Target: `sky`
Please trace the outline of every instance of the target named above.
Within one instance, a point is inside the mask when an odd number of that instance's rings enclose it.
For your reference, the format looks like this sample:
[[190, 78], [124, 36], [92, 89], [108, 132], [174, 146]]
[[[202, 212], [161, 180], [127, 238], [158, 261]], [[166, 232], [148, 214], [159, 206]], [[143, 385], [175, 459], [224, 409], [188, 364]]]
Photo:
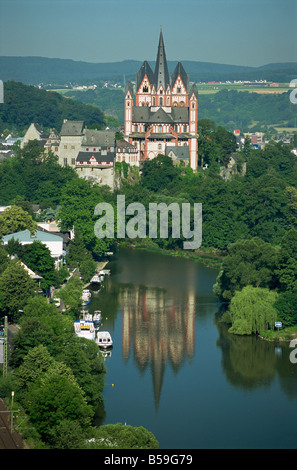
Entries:
[[297, 62], [297, 0], [0, 0], [0, 55], [11, 56], [35, 56], [70, 59], [89, 62], [115, 62], [129, 59], [155, 61], [161, 25], [165, 44], [167, 60], [178, 61], [188, 60], [236, 65], [259, 66], [277, 62]]

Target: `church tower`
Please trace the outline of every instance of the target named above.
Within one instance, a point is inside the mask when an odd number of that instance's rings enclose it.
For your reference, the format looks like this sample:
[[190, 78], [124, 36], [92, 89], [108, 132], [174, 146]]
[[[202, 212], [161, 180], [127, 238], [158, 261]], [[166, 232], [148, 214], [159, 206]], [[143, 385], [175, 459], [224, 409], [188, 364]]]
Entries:
[[172, 74], [169, 75], [162, 30], [160, 33], [156, 62], [154, 73], [148, 62], [145, 60], [136, 76], [135, 106], [132, 83], [127, 84], [125, 98], [125, 139], [137, 148], [139, 162], [154, 158], [159, 154], [170, 154], [177, 162], [181, 160], [190, 164], [193, 170], [197, 170], [198, 134], [198, 91], [195, 85], [190, 86], [189, 78], [181, 62], [177, 64]]

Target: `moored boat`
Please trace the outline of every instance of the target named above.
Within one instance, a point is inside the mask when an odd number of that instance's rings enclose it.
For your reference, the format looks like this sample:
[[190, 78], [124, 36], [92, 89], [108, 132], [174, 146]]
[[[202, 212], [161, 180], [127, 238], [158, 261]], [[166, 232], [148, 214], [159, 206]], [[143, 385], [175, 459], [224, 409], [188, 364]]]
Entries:
[[82, 293], [82, 305], [86, 305], [90, 303], [91, 299], [91, 293], [89, 289], [84, 289]]
[[95, 340], [95, 330], [94, 325], [92, 321], [80, 320], [74, 322], [74, 326], [75, 334], [79, 337], [81, 337], [92, 340]]
[[93, 321], [95, 328], [98, 327], [100, 327], [102, 320], [102, 316], [101, 311], [97, 310], [99, 311], [94, 311], [93, 317]]
[[110, 333], [107, 331], [99, 331], [97, 334], [96, 343], [98, 344], [99, 348], [107, 349], [108, 348], [112, 348], [113, 346], [113, 342]]
[[101, 281], [99, 276], [100, 275], [96, 274], [91, 278], [90, 283], [93, 284], [100, 284]]

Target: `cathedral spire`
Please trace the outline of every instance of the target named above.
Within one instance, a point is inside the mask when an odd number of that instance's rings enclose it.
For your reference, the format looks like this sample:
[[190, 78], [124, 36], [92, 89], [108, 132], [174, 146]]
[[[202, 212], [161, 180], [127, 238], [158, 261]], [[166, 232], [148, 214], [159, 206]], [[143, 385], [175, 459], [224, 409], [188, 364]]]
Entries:
[[158, 48], [156, 65], [155, 70], [155, 81], [157, 89], [158, 89], [160, 85], [162, 85], [165, 91], [169, 83], [169, 76], [167, 63], [163, 38], [162, 29], [160, 31], [160, 35]]

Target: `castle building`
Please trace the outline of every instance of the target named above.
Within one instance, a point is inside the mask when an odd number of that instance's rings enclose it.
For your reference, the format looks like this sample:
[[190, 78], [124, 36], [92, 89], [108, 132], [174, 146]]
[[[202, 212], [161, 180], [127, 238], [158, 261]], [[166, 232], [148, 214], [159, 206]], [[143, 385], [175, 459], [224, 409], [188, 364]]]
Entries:
[[144, 61], [136, 77], [136, 93], [131, 82], [127, 83], [125, 94], [125, 109], [124, 138], [137, 148], [139, 162], [154, 158], [159, 154], [167, 154], [169, 147], [183, 146], [187, 147], [184, 152], [184, 158], [189, 160], [192, 169], [197, 170], [198, 136], [198, 91], [195, 84], [190, 85], [189, 78], [183, 67], [182, 63], [178, 62], [172, 74], [169, 75], [164, 43], [162, 31], [161, 30], [159, 41], [155, 71], [153, 72], [148, 62]]

